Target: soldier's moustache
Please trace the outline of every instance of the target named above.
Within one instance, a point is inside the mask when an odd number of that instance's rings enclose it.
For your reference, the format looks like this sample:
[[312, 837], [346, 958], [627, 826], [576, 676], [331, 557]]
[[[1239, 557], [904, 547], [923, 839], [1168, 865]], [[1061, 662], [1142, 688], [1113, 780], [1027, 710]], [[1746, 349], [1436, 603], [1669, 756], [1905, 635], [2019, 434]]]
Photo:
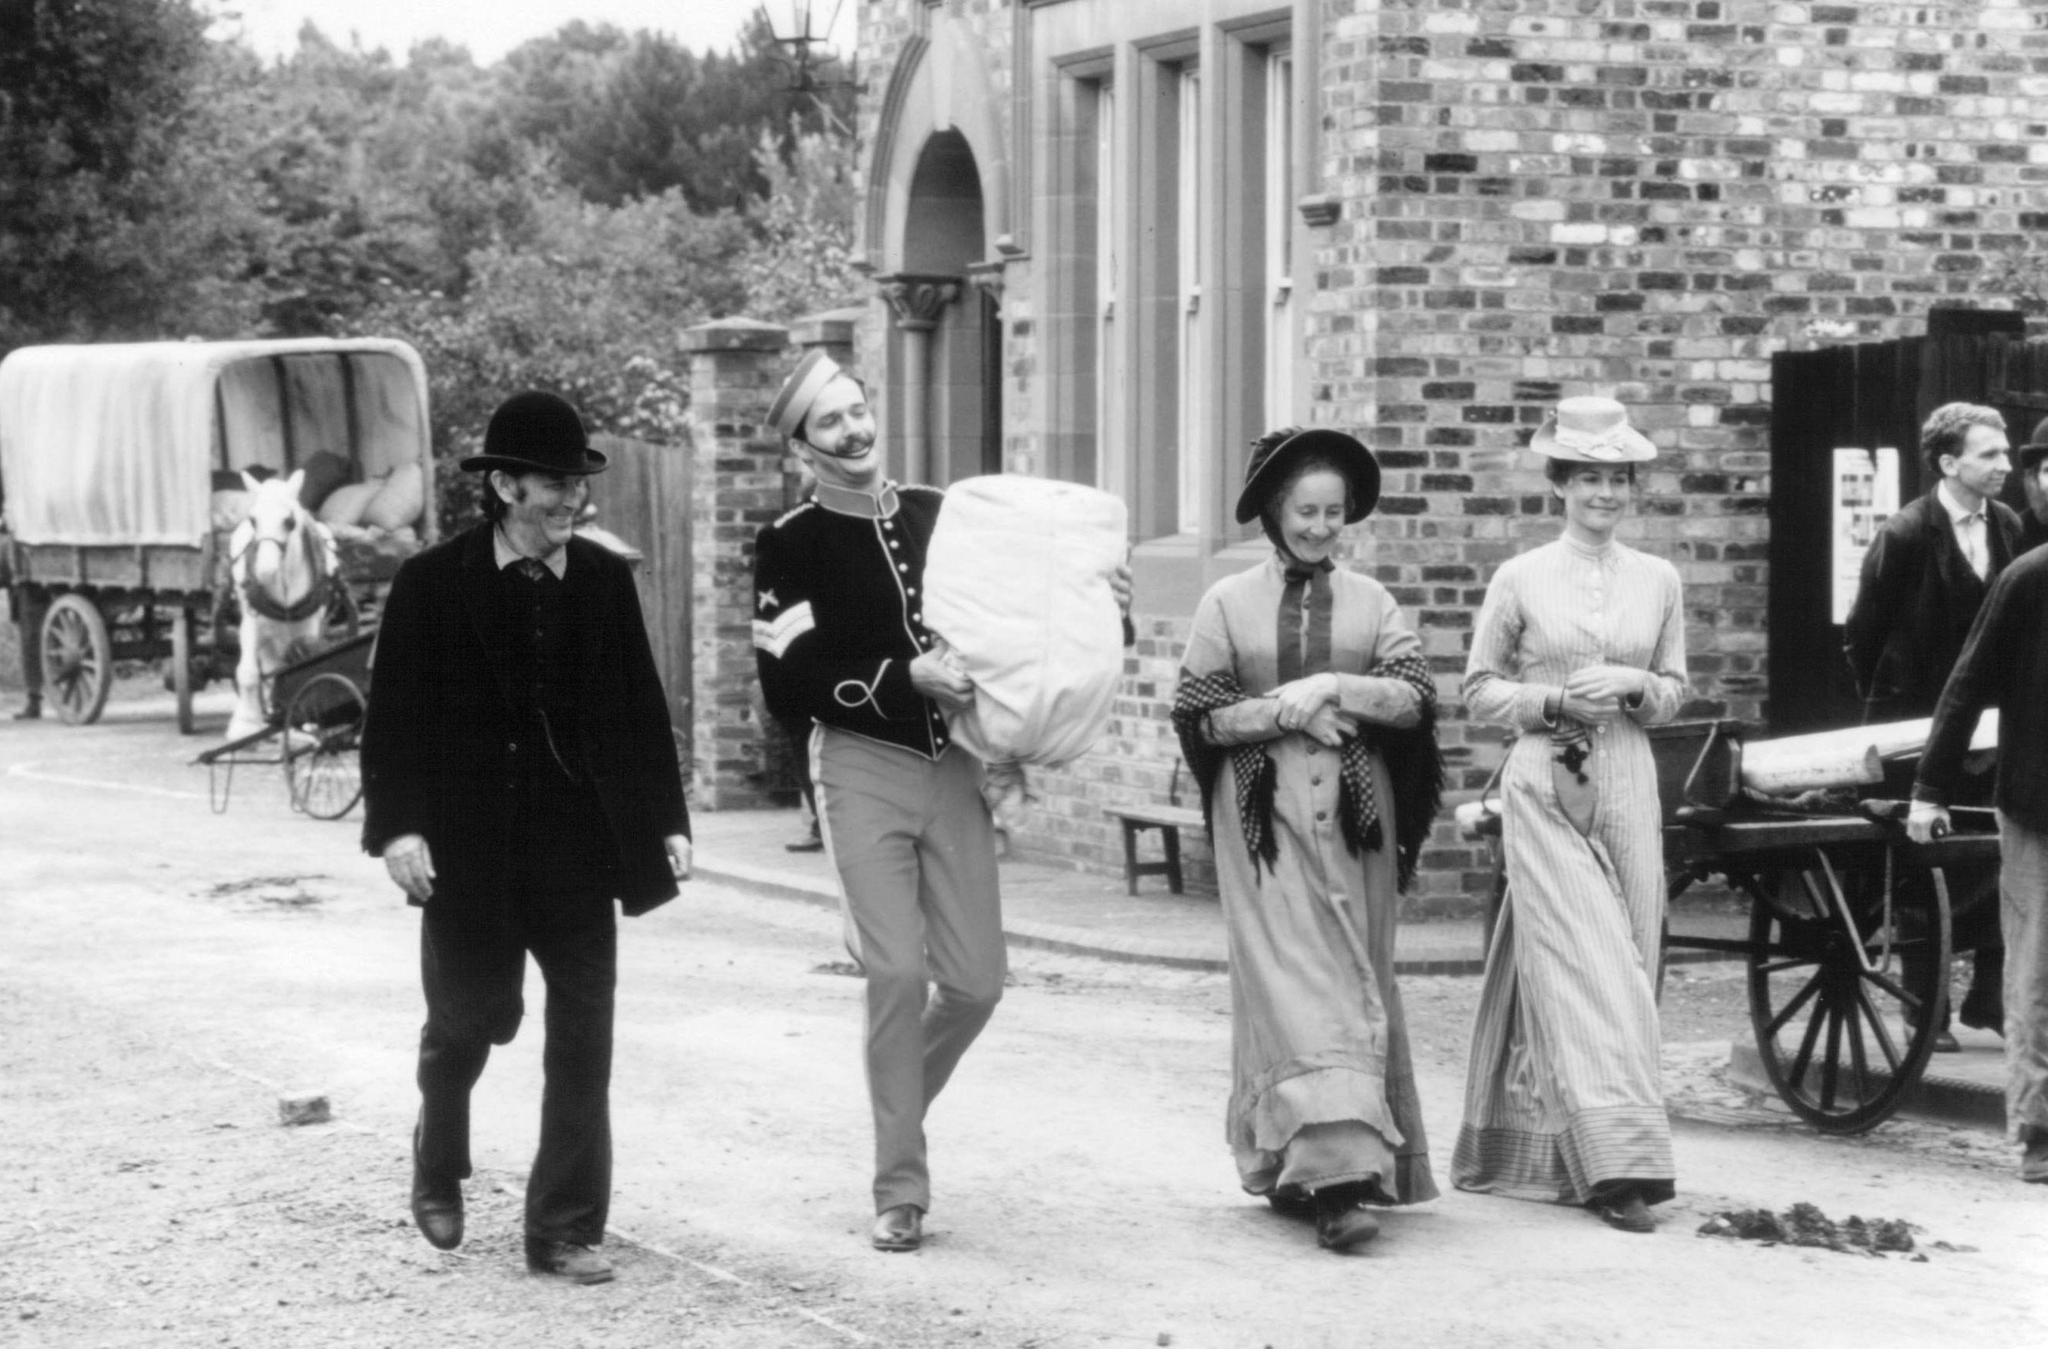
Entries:
[[873, 435], [850, 435], [841, 441], [838, 449], [826, 449], [807, 440], [804, 442], [815, 451], [828, 457], [843, 459], [857, 458], [866, 454], [873, 446], [875, 439]]

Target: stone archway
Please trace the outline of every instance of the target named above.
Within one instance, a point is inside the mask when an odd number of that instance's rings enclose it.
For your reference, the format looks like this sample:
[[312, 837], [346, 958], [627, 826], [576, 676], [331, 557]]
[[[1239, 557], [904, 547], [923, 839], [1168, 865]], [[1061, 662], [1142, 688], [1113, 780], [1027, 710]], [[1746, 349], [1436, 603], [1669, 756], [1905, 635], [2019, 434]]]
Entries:
[[999, 287], [975, 283], [988, 272], [982, 261], [987, 234], [981, 174], [970, 142], [959, 130], [935, 130], [924, 142], [911, 173], [900, 244], [901, 271], [881, 280], [896, 317], [890, 364], [892, 405], [901, 410], [891, 433], [893, 455], [907, 478], [939, 484], [1002, 468]]
[[997, 93], [979, 35], [946, 8], [913, 5], [914, 32], [905, 39], [887, 83], [869, 164], [859, 249], [894, 314], [887, 336], [882, 399], [892, 467], [908, 480], [939, 484], [1003, 467], [1003, 332], [1000, 315], [1004, 262], [1019, 251], [1011, 244], [1013, 191], [1004, 116], [1008, 95]]

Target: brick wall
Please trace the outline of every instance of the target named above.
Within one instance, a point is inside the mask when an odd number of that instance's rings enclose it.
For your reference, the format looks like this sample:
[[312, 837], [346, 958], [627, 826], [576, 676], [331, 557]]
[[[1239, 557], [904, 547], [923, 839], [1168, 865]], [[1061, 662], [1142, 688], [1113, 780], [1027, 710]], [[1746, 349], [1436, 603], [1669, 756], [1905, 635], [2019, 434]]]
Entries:
[[743, 318], [727, 318], [696, 325], [683, 331], [681, 344], [690, 362], [691, 400], [687, 413], [694, 462], [691, 475], [692, 619], [691, 652], [693, 681], [691, 801], [708, 810], [770, 805], [775, 789], [767, 779], [766, 744], [752, 642], [752, 546], [759, 529], [786, 510], [785, 446], [763, 419], [789, 366], [786, 328]]
[[[1465, 722], [1455, 694], [1479, 601], [1497, 563], [1559, 531], [1539, 470], [1518, 448], [1559, 395], [1599, 389], [1623, 398], [1661, 446], [1625, 536], [1677, 564], [1686, 583], [1696, 713], [1764, 719], [1769, 356], [1780, 349], [1917, 334], [1932, 305], [1982, 302], [1988, 251], [2048, 231], [2048, 3], [1810, 3], [1770, 0], [1323, 0], [1320, 181], [1303, 185], [1341, 200], [1338, 223], [1319, 232], [1306, 292], [1314, 421], [1365, 429], [1387, 472], [1381, 510], [1352, 547], [1353, 562], [1390, 586], [1421, 628], [1447, 708], [1443, 741], [1459, 787], [1476, 790], [1498, 759], [1499, 731]], [[1119, 800], [1164, 798], [1176, 754], [1164, 717], [1188, 615], [1143, 613], [1125, 692], [1098, 753], [1041, 780], [1042, 822], [1015, 843], [1025, 855], [1111, 867], [1122, 846], [1100, 810]], [[1041, 471], [1031, 316], [1017, 299], [1038, 259], [1010, 268], [1006, 323], [1012, 468]], [[873, 145], [884, 78], [923, 0], [881, 0], [862, 7], [863, 137]], [[1484, 860], [1440, 825], [1411, 909], [1451, 910], [1476, 906]], [[980, 3], [947, 8], [984, 17], [990, 57], [1008, 81], [1009, 28]]]

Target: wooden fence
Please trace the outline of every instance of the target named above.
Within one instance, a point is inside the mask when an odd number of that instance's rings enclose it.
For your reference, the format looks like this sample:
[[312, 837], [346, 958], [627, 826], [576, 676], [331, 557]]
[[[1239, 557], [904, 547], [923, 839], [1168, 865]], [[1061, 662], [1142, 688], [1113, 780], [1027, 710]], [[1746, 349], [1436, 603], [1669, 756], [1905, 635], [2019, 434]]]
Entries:
[[691, 607], [692, 574], [691, 501], [693, 459], [686, 431], [684, 440], [674, 445], [659, 445], [612, 436], [593, 436], [592, 445], [610, 458], [606, 471], [592, 478], [592, 498], [597, 510], [596, 524], [629, 546], [639, 556], [634, 560], [636, 581], [655, 661], [665, 687], [686, 778], [689, 774], [691, 713], [693, 697]]

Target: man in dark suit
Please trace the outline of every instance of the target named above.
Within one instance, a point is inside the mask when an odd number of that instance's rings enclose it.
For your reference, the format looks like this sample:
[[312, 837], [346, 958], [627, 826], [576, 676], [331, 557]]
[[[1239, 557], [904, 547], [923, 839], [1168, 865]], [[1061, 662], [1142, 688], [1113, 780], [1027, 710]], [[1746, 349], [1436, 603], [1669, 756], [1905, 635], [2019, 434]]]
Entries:
[[1922, 429], [1922, 448], [1938, 485], [1886, 521], [1863, 561], [1857, 598], [1845, 626], [1847, 654], [1869, 723], [1930, 717], [1991, 582], [2019, 551], [2020, 523], [2017, 514], [1996, 499], [2012, 466], [2003, 418], [1989, 407], [1952, 402], [1933, 411]]
[[469, 1098], [493, 1045], [509, 1043], [521, 1022], [524, 957], [531, 952], [547, 984], [541, 1137], [526, 1190], [525, 1251], [529, 1270], [587, 1284], [610, 1280], [613, 1268], [600, 1252], [612, 1183], [608, 1105], [616, 966], [615, 900], [635, 916], [675, 896], [690, 867], [689, 824], [667, 710], [628, 567], [572, 530], [590, 476], [605, 467], [571, 405], [549, 393], [525, 392], [508, 399], [491, 417], [482, 452], [461, 467], [485, 473], [485, 522], [408, 560], [396, 575], [382, 615], [361, 752], [366, 808], [363, 844], [423, 912], [420, 959], [427, 1012], [417, 1065], [422, 1104], [414, 1135], [412, 1214], [430, 1244], [449, 1250], [463, 1239], [462, 1179], [470, 1175]]
[[1946, 805], [1962, 778], [1962, 767], [1983, 708], [2000, 706], [1995, 803], [2000, 843], [2000, 892], [2005, 945], [2012, 953], [2005, 1005], [2012, 1012], [2005, 1027], [2006, 1121], [2023, 1146], [2021, 1177], [2026, 1182], [2048, 1184], [2048, 719], [2039, 692], [2048, 677], [2048, 553], [2033, 551], [2020, 558], [1993, 586], [1939, 705], [1914, 787], [1907, 832], [1916, 842], [1927, 843], [1950, 827]]
[[[1931, 717], [1992, 582], [2022, 549], [2019, 516], [1996, 499], [2011, 468], [2005, 421], [1995, 408], [1952, 402], [1935, 409], [1923, 426], [1921, 445], [1930, 469], [1940, 477], [1935, 488], [1888, 519], [1864, 559], [1858, 593], [1845, 627], [1847, 653], [1868, 723]], [[1964, 1025], [1994, 1029], [2002, 1026], [2002, 948], [1993, 904], [1982, 902], [1955, 915], [1956, 948], [1974, 947], [1974, 979], [1958, 1013]], [[1960, 1047], [1947, 1026], [1948, 1011], [1944, 1005], [1935, 1048], [1952, 1052]]]

